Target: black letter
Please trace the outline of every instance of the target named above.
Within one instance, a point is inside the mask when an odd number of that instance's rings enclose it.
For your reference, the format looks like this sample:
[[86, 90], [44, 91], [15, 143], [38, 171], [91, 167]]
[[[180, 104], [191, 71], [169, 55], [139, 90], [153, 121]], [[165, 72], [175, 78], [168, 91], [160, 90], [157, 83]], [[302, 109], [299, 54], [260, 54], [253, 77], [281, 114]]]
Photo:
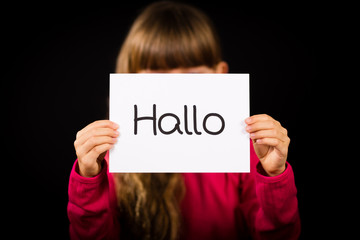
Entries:
[[[216, 113], [210, 113], [206, 115], [203, 121], [203, 127], [205, 131], [209, 134], [213, 135], [217, 135], [221, 133], [224, 130], [225, 126], [225, 122], [222, 116]], [[209, 131], [206, 126], [206, 122], [207, 120], [210, 116], [215, 116], [219, 118], [221, 120], [222, 124], [222, 125], [219, 131], [215, 132]]]
[[192, 135], [193, 133], [189, 131], [188, 130], [188, 123], [187, 119], [188, 121], [187, 116], [187, 107], [188, 106], [184, 105], [184, 118], [185, 124], [184, 122], [185, 126], [185, 131], [188, 135]]
[[195, 134], [200, 135], [203, 133], [197, 131], [197, 120], [196, 118], [197, 114], [196, 109], [196, 105], [193, 105], [193, 116], [194, 130]]
[[[175, 114], [169, 113], [165, 113], [167, 114], [164, 114], [159, 118], [158, 125], [160, 132], [161, 132], [166, 135], [171, 134], [177, 130], [180, 134], [184, 134], [183, 133], [180, 129], [179, 124], [180, 126], [180, 120]], [[168, 131], [164, 131], [161, 126], [161, 123], [163, 119], [164, 118], [168, 116], [170, 116], [175, 118], [177, 122], [172, 130]]]
[[137, 105], [134, 105], [134, 134], [137, 135], [137, 122], [141, 120], [153, 120], [153, 131], [154, 135], [157, 135], [156, 128], [156, 106], [157, 105], [153, 104], [153, 117], [137, 117]]

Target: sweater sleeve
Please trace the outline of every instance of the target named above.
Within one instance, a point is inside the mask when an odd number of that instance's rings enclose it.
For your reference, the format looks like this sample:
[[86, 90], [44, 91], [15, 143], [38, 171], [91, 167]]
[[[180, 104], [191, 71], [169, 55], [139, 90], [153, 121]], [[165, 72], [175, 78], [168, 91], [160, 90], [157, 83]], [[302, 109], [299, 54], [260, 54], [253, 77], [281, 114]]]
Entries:
[[242, 212], [251, 234], [254, 239], [298, 239], [300, 234], [300, 219], [298, 209], [297, 194], [292, 167], [288, 163], [285, 171], [280, 175], [273, 177], [267, 177], [260, 174], [257, 170], [257, 164], [260, 164], [252, 146], [251, 153], [251, 174], [242, 174], [241, 185], [241, 190], [240, 199]]
[[78, 172], [78, 164], [76, 159], [70, 175], [68, 191], [69, 202], [67, 208], [68, 217], [70, 222], [70, 226], [69, 230], [71, 239], [119, 239], [119, 228], [116, 213], [116, 200], [112, 176], [107, 169], [107, 162], [103, 160], [103, 166], [101, 171], [97, 176], [90, 178], [82, 177]]

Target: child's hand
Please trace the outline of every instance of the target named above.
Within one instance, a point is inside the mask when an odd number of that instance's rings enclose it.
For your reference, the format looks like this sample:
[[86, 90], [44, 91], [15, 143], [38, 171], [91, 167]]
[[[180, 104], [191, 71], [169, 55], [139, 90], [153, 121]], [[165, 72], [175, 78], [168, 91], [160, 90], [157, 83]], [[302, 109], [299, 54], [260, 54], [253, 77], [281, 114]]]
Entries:
[[281, 126], [279, 122], [275, 120], [271, 117], [265, 114], [261, 114], [259, 115], [254, 115], [246, 119], [245, 122], [248, 126], [246, 127], [246, 131], [250, 133], [250, 137], [253, 142], [254, 149], [258, 157], [265, 172], [270, 176], [275, 176], [281, 174], [285, 170], [285, 166], [288, 152], [288, 147], [291, 139], [287, 135], [287, 130]]
[[88, 125], [77, 133], [76, 138], [74, 144], [76, 152], [78, 158], [79, 170], [80, 175], [86, 177], [92, 177], [97, 175], [101, 170], [101, 164], [107, 151], [112, 148], [117, 139], [119, 132], [115, 130], [118, 129], [118, 125], [108, 120], [99, 120], [101, 121], [96, 121]]

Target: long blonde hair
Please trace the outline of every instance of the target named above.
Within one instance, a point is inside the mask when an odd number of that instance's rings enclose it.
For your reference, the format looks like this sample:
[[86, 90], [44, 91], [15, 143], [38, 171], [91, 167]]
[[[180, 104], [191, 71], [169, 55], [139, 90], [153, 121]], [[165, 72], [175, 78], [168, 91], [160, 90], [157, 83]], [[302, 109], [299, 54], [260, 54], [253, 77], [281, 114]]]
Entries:
[[[184, 68], [204, 65], [213, 68], [221, 61], [220, 43], [212, 24], [207, 16], [202, 12], [188, 5], [170, 2], [158, 2], [150, 5], [140, 14], [134, 22], [121, 48], [117, 61], [116, 73], [135, 73], [145, 69], [162, 70], [182, 67]], [[179, 204], [185, 192], [185, 188], [181, 174], [175, 173], [123, 173], [115, 175], [122, 227], [121, 231], [123, 236], [132, 239], [177, 239], [180, 233], [181, 219]]]

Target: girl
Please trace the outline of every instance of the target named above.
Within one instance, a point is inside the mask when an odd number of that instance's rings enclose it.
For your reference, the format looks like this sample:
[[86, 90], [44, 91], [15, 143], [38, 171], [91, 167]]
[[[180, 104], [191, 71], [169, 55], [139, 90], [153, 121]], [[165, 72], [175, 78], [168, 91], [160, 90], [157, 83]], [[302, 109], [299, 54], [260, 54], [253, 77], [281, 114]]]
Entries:
[[[107, 168], [108, 162], [107, 152], [116, 141], [121, 129], [116, 123], [106, 120], [93, 122], [77, 133], [74, 145], [76, 150], [77, 158], [70, 175], [69, 188], [68, 216], [70, 220], [70, 235], [72, 239], [234, 239], [242, 237], [260, 239], [297, 239], [300, 232], [300, 225], [293, 171], [290, 165], [286, 162], [289, 142], [286, 129], [277, 121], [266, 114], [250, 116], [245, 122], [252, 141], [251, 152], [251, 173], [158, 173], [154, 174], [134, 173], [110, 174]], [[159, 2], [147, 7], [134, 22], [118, 56], [116, 73], [225, 73], [229, 70], [227, 63], [222, 61], [218, 37], [206, 15], [193, 7], [177, 3]]]

